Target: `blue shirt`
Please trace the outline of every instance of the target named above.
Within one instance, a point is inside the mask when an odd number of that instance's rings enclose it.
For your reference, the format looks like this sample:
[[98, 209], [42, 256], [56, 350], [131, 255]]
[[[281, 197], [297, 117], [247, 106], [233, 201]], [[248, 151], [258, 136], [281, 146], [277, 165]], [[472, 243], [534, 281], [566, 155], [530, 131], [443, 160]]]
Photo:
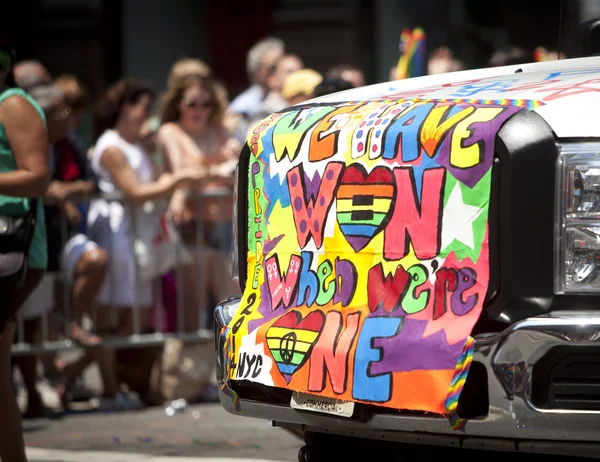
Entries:
[[249, 122], [254, 119], [261, 110], [261, 108], [265, 95], [262, 88], [256, 83], [237, 96], [230, 104], [229, 109], [230, 110], [242, 116], [239, 126], [235, 132], [234, 137], [243, 144], [246, 142], [246, 137], [249, 126]]
[[263, 89], [256, 83], [237, 96], [231, 103], [229, 109], [236, 113], [243, 115], [248, 119], [253, 118], [259, 111], [263, 100], [265, 96]]

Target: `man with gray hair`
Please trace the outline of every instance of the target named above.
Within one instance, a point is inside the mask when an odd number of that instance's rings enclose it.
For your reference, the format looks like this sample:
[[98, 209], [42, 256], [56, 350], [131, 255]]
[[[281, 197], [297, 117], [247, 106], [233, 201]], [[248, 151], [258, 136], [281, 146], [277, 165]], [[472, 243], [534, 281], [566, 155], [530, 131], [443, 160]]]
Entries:
[[26, 60], [20, 62], [15, 65], [13, 70], [16, 83], [22, 89], [27, 92], [29, 92], [34, 88], [43, 85], [51, 84], [52, 78], [49, 72], [41, 62], [36, 60]]
[[261, 105], [269, 90], [268, 82], [268, 78], [279, 59], [283, 56], [285, 49], [284, 42], [280, 39], [273, 37], [267, 37], [254, 44], [248, 52], [246, 62], [246, 67], [251, 86], [246, 90], [237, 96], [230, 104], [229, 110], [239, 115], [242, 119], [240, 130], [240, 140], [244, 141], [248, 121], [254, 118], [260, 109]]

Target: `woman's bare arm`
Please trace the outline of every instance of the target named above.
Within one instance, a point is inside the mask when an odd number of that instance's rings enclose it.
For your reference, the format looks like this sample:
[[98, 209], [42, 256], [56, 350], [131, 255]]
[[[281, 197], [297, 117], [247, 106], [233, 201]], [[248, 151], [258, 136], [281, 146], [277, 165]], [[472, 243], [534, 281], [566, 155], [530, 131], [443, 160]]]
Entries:
[[175, 173], [183, 168], [184, 154], [180, 141], [178, 140], [180, 128], [172, 123], [167, 123], [160, 127], [157, 134], [157, 140], [160, 152], [163, 153], [170, 172]]
[[166, 196], [173, 190], [175, 183], [173, 175], [169, 174], [163, 174], [156, 182], [144, 184], [140, 183], [134, 171], [128, 163], [124, 154], [118, 147], [108, 147], [102, 154], [100, 162], [102, 166], [106, 169], [119, 189], [123, 192], [128, 200], [135, 203], [142, 203], [146, 201], [160, 198]]
[[84, 197], [93, 194], [96, 190], [96, 183], [90, 180], [78, 180], [71, 182], [66, 182], [55, 180], [50, 183], [50, 184], [46, 192], [45, 197], [52, 200], [63, 201], [75, 197]]
[[[227, 186], [233, 185], [233, 176], [222, 172], [228, 168], [224, 163], [228, 161], [232, 152], [230, 140], [219, 131], [212, 133], [217, 135], [222, 141], [214, 154], [205, 156], [194, 154], [193, 158], [198, 168], [206, 168], [207, 174], [201, 181], [196, 183], [195, 186], [202, 186], [202, 184], [208, 182], [214, 185]], [[159, 147], [170, 166], [172, 172], [176, 173], [184, 173], [186, 169], [183, 162], [185, 153], [178, 137], [182, 135], [179, 127], [171, 123], [162, 126], [158, 133], [158, 141]], [[169, 208], [173, 219], [177, 224], [183, 220], [186, 200], [186, 193], [183, 189], [179, 188], [174, 191], [170, 201]], [[239, 155], [239, 152], [232, 154], [235, 156]], [[232, 169], [235, 170], [235, 161]]]
[[234, 181], [235, 169], [237, 165], [242, 147], [239, 141], [233, 137], [229, 135], [225, 129], [221, 129], [218, 133], [221, 141], [217, 152], [212, 157], [215, 161], [209, 168], [210, 178], [215, 180], [220, 186], [233, 186]]
[[[177, 127], [171, 123], [167, 123], [160, 127], [157, 136], [157, 140], [160, 152], [165, 156], [165, 160], [169, 171], [174, 172], [181, 172], [183, 163], [183, 154], [178, 138]], [[182, 223], [186, 199], [186, 191], [181, 188], [177, 188], [173, 193], [169, 205], [169, 211], [176, 224]]]
[[13, 96], [6, 99], [0, 106], [0, 120], [4, 126], [5, 132], [16, 162], [17, 170], [10, 172], [0, 173], [0, 194], [18, 197], [40, 197], [44, 195], [48, 187], [50, 178], [49, 165], [49, 152], [47, 132], [41, 117], [31, 104], [22, 97], [18, 96]]
[[124, 154], [118, 147], [109, 147], [104, 152], [100, 161], [101, 165], [106, 169], [111, 176], [118, 187], [125, 195], [128, 200], [134, 203], [140, 203], [161, 198], [168, 195], [181, 183], [187, 181], [192, 181], [204, 177], [204, 172], [197, 170], [191, 170], [187, 172], [174, 174], [168, 173], [162, 174], [156, 182], [142, 184], [138, 180], [134, 171], [128, 163]]

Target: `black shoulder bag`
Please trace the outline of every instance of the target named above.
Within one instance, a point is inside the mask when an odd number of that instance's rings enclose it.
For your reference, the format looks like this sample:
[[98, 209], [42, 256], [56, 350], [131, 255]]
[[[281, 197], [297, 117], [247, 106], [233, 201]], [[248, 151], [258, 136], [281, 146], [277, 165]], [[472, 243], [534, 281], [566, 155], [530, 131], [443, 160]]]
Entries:
[[29, 200], [30, 207], [28, 212], [22, 216], [12, 216], [0, 214], [0, 293], [2, 295], [18, 290], [23, 286], [27, 269], [27, 259], [36, 224], [37, 212], [37, 198]]

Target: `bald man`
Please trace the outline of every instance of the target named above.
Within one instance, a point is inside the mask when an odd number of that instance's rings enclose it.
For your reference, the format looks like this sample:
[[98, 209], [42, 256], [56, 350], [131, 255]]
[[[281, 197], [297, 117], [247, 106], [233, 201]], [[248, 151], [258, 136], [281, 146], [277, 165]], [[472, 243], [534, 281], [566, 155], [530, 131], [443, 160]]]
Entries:
[[42, 63], [36, 60], [27, 60], [19, 62], [15, 65], [14, 70], [15, 81], [20, 88], [28, 92], [34, 88], [43, 85], [47, 85], [52, 82], [52, 78], [49, 72]]

